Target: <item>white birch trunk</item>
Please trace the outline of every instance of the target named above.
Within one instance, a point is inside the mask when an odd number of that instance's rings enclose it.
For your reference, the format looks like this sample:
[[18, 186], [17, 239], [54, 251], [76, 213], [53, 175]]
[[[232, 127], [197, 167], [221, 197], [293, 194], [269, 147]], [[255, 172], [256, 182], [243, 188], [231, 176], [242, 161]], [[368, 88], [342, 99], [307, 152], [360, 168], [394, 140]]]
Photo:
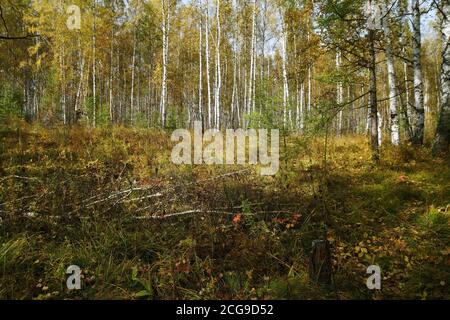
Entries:
[[206, 71], [207, 93], [207, 98], [208, 120], [208, 128], [211, 128], [212, 124], [211, 95], [210, 74], [210, 67], [209, 46], [209, 2], [210, 1], [206, 0], [206, 15], [205, 36], [205, 51], [206, 67]]
[[379, 128], [378, 125], [379, 123], [377, 105], [377, 83], [376, 62], [375, 39], [375, 30], [369, 30], [368, 33], [369, 40], [370, 62], [369, 73], [370, 71], [370, 95], [369, 99], [370, 121], [370, 137], [372, 153], [372, 158], [375, 162], [379, 160], [379, 137], [378, 132]]
[[413, 142], [420, 145], [423, 143], [424, 131], [424, 106], [423, 83], [421, 56], [421, 24], [420, 0], [413, 0], [413, 57], [414, 79], [414, 111], [415, 111], [413, 127]]
[[283, 85], [283, 126], [286, 127], [287, 123], [287, 110], [289, 98], [288, 78], [287, 75], [287, 34], [286, 25], [284, 21], [285, 18], [283, 14], [282, 19], [283, 19], [282, 32], [282, 37], [281, 41], [282, 47], [281, 54], [282, 52], [282, 63]]
[[96, 0], [94, 0], [94, 18], [93, 29], [92, 44], [93, 42], [92, 49], [92, 53], [93, 57], [92, 64], [92, 71], [93, 69], [92, 76], [92, 81], [93, 85], [92, 89], [93, 99], [93, 126], [95, 129], [96, 125]]
[[398, 111], [398, 94], [396, 84], [396, 80], [394, 64], [394, 58], [392, 50], [392, 43], [391, 32], [389, 24], [389, 20], [390, 15], [388, 14], [383, 20], [383, 29], [387, 43], [386, 46], [387, 72], [388, 74], [389, 96], [390, 125], [391, 137], [391, 142], [393, 146], [398, 146], [400, 142], [399, 132]]
[[114, 62], [113, 58], [114, 46], [114, 29], [113, 27], [111, 34], [110, 58], [110, 65], [109, 86], [109, 111], [110, 121], [112, 124], [113, 120], [113, 84], [114, 74], [113, 76], [114, 68]]
[[381, 146], [382, 144], [382, 123], [383, 119], [380, 113], [381, 112], [377, 112], [378, 120], [378, 128], [377, 126], [378, 134], [378, 146]]
[[162, 0], [162, 12], [163, 18], [162, 25], [163, 41], [162, 64], [163, 68], [162, 77], [161, 103], [160, 109], [161, 115], [161, 122], [163, 127], [167, 126], [166, 125], [167, 113], [167, 74], [168, 54], [168, 50], [169, 42], [168, 44], [169, 22], [169, 18], [170, 18], [168, 6], [166, 0]]
[[136, 61], [135, 63], [136, 57], [136, 30], [134, 27], [133, 36], [133, 46], [132, 65], [131, 85], [130, 100], [130, 120], [132, 126], [134, 123], [134, 94], [135, 74], [135, 67]]
[[220, 128], [220, 103], [221, 83], [222, 81], [221, 76], [221, 72], [220, 49], [221, 36], [220, 13], [220, 0], [217, 0], [216, 5], [217, 34], [216, 47], [216, 74], [215, 97], [215, 124], [217, 129]]
[[441, 29], [441, 33], [443, 44], [441, 71], [441, 81], [440, 102], [441, 100], [439, 119], [433, 146], [433, 153], [437, 155], [448, 152], [450, 141], [450, 0], [442, 0], [441, 9], [445, 15], [442, 20]]
[[305, 110], [305, 87], [303, 82], [301, 83], [300, 94], [300, 129], [303, 133], [304, 128]]
[[79, 42], [79, 52], [80, 66], [80, 70], [79, 81], [76, 95], [75, 106], [75, 115], [77, 121], [78, 119], [78, 113], [80, 108], [81, 100], [82, 89], [84, 77], [84, 71], [85, 59], [81, 49], [81, 45]]
[[308, 101], [307, 108], [308, 114], [311, 110], [311, 106], [312, 88], [312, 74], [311, 70], [312, 68], [311, 65], [308, 69]]
[[202, 124], [202, 128], [204, 124], [203, 119], [203, 108], [202, 93], [203, 89], [202, 84], [203, 76], [203, 72], [202, 67], [203, 69], [202, 58], [202, 50], [203, 52], [202, 45], [202, 31], [203, 33], [202, 27], [202, 23], [200, 20], [199, 29], [199, 78], [198, 99], [198, 106], [199, 114]]
[[[343, 108], [342, 110], [341, 105], [343, 102], [343, 87], [342, 82], [339, 81], [337, 84], [337, 103], [339, 108], [338, 123], [338, 134], [342, 136], [343, 130]], [[341, 55], [340, 51], [336, 51], [336, 68], [338, 72], [340, 72], [341, 64]]]
[[256, 0], [254, 0], [254, 2], [252, 14], [252, 30], [251, 39], [250, 60], [249, 80], [248, 85], [248, 92], [247, 107], [248, 113], [252, 113], [251, 112], [253, 108], [253, 93], [254, 71], [254, 62], [255, 54], [254, 56], [255, 44], [255, 36], [256, 14]]

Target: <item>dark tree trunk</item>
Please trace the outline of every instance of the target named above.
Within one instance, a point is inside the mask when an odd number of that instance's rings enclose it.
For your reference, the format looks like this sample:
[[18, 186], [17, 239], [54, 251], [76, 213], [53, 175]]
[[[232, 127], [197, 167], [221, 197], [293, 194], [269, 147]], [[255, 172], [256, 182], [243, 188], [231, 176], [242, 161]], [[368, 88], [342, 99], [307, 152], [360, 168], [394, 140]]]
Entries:
[[372, 153], [372, 158], [374, 161], [378, 161], [380, 157], [379, 154], [378, 124], [377, 99], [377, 90], [376, 67], [376, 60], [375, 43], [374, 45], [375, 37], [375, 30], [369, 30], [370, 61], [369, 63], [370, 81], [369, 109], [370, 111], [370, 142]]
[[324, 240], [314, 240], [312, 243], [312, 248], [310, 260], [310, 268], [309, 272], [310, 274], [310, 278], [313, 282], [325, 285], [330, 285], [332, 281], [332, 272], [331, 255], [328, 243]]

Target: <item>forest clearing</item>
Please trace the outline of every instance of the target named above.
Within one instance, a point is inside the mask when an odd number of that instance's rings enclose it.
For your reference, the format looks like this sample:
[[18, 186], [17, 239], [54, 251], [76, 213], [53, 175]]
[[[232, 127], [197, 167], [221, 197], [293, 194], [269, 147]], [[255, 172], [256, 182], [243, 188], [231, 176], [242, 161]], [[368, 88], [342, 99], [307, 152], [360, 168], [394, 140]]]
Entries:
[[[323, 165], [324, 145], [321, 139], [306, 140], [297, 136], [288, 137], [287, 149], [281, 151], [280, 172], [275, 177], [261, 177], [253, 167], [203, 166], [180, 166], [170, 163], [170, 138], [161, 132], [135, 129], [112, 129], [58, 128], [50, 130], [21, 123], [16, 123], [1, 131], [1, 243], [1, 294], [3, 298], [32, 299], [132, 299], [140, 297], [156, 299], [327, 299], [448, 298], [450, 167], [442, 160], [433, 160], [428, 149], [415, 150], [410, 147], [382, 149], [383, 161], [375, 167], [370, 161], [371, 153], [364, 137], [346, 137], [330, 140], [326, 170]], [[308, 267], [312, 239], [325, 238], [331, 243], [334, 271], [333, 288], [324, 288], [309, 282]], [[72, 264], [83, 266], [83, 290], [69, 292], [65, 289], [66, 267]], [[374, 292], [366, 288], [366, 267], [377, 263], [383, 271], [382, 290]]]
[[0, 0], [0, 300], [381, 300], [405, 299], [421, 300], [450, 300], [450, 0]]

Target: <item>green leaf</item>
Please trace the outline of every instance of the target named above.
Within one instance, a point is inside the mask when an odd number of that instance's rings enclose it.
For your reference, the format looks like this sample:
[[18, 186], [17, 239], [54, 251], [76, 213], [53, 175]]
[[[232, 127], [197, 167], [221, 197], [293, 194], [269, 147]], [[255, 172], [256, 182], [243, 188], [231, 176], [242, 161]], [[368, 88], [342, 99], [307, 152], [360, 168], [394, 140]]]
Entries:
[[137, 297], [145, 297], [150, 296], [150, 293], [146, 290], [142, 290], [138, 292], [134, 295]]

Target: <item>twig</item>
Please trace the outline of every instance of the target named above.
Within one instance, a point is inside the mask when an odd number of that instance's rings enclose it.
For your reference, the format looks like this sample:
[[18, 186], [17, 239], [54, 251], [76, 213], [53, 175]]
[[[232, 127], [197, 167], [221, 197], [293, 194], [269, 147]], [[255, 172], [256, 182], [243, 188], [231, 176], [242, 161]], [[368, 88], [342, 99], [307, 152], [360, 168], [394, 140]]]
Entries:
[[33, 177], [29, 177], [14, 175], [9, 175], [11, 176], [7, 176], [0, 179], [0, 181], [1, 181], [12, 178], [27, 180], [34, 180], [41, 181], [40, 179]]

